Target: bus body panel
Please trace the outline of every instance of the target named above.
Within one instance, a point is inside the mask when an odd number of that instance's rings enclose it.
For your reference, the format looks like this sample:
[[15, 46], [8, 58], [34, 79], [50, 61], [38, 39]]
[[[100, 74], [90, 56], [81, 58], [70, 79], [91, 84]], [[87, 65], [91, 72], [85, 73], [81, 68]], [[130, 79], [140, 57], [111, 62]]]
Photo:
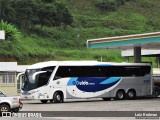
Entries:
[[[128, 79], [128, 78], [121, 78], [121, 80], [117, 83], [111, 87], [110, 88], [95, 92], [85, 92], [80, 90], [75, 86], [67, 86], [67, 84], [70, 79], [71, 78], [65, 78], [58, 80], [54, 81], [52, 85], [43, 86], [34, 90], [31, 90], [32, 96], [35, 96], [30, 98], [32, 99], [39, 99], [39, 100], [43, 99], [47, 99], [49, 100], [53, 98], [53, 94], [57, 91], [62, 91], [64, 95], [64, 98], [68, 99], [69, 98], [73, 99], [76, 98], [94, 98], [111, 97], [115, 97], [116, 95], [117, 90], [121, 89], [125, 90], [126, 94], [129, 89], [134, 89], [136, 92], [136, 96], [147, 96], [152, 94], [151, 91], [151, 85], [149, 84], [143, 83], [142, 78], [142, 77], [138, 79], [139, 78], [132, 77], [134, 78], [129, 78], [129, 79], [132, 82], [128, 82]], [[133, 81], [137, 81], [138, 84], [133, 84]], [[141, 82], [138, 81], [140, 81], [141, 79]], [[48, 98], [47, 96], [48, 94]], [[27, 97], [29, 98], [31, 97]]]
[[[95, 66], [102, 66], [106, 65], [106, 67], [111, 65], [128, 66], [134, 65], [135, 66], [150, 66], [150, 65], [142, 63], [138, 64], [134, 63], [115, 63], [95, 62], [88, 63], [86, 62], [82, 62], [77, 63], [73, 62], [70, 63], [66, 62], [63, 63], [55, 61], [57, 62], [51, 62], [45, 66], [42, 63], [31, 66], [29, 69], [37, 69], [39, 65], [42, 67], [55, 66], [55, 67], [49, 79], [47, 84], [43, 86], [30, 90], [26, 91], [22, 90], [21, 98], [24, 99], [32, 99], [45, 100], [49, 100], [53, 99], [53, 96], [56, 91], [62, 91], [64, 96], [64, 98], [68, 99], [71, 98], [71, 99], [76, 98], [107, 98], [115, 97], [116, 95], [117, 90], [122, 89], [127, 93], [128, 90], [133, 89], [136, 91], [136, 96], [145, 96], [152, 95], [152, 69], [150, 69], [150, 73], [146, 75], [142, 76], [129, 76], [124, 77], [118, 76], [108, 77], [110, 76], [100, 77], [73, 77], [67, 77], [55, 79], [56, 73], [60, 66], [88, 66], [86, 65]], [[54, 63], [54, 65], [50, 64]]]

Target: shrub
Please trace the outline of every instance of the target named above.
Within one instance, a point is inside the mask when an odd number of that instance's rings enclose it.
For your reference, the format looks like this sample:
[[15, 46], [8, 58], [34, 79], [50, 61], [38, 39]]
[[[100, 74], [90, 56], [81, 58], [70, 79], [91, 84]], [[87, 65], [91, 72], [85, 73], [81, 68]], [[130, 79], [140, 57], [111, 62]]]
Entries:
[[8, 23], [3, 21], [2, 19], [0, 22], [0, 30], [4, 30], [5, 32], [5, 39], [9, 41], [14, 41], [20, 38], [21, 33], [20, 33], [16, 27]]
[[116, 10], [116, 1], [114, 0], [98, 0], [95, 4], [96, 7], [103, 11], [112, 11]]
[[125, 2], [129, 2], [131, 0], [96, 0], [95, 5], [96, 7], [102, 11], [109, 11], [107, 12], [112, 11], [113, 11], [117, 9], [117, 7], [121, 6], [125, 4]]
[[117, 6], [124, 5], [126, 0], [116, 0]]

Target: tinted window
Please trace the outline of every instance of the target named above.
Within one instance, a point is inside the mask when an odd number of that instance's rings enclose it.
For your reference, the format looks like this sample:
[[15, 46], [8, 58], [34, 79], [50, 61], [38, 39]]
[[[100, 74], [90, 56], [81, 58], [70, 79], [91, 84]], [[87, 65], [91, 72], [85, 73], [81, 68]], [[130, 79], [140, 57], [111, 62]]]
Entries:
[[37, 75], [37, 87], [40, 87], [47, 84], [50, 77], [55, 67], [44, 67], [46, 68], [42, 68], [41, 71], [47, 71], [44, 73], [40, 73], [42, 74]]
[[64, 77], [100, 77], [113, 76], [111, 77], [116, 76], [143, 76], [147, 74], [150, 74], [150, 68], [151, 70], [150, 66], [60, 66], [58, 69], [55, 77], [59, 78]]
[[[49, 66], [51, 67], [47, 67], [39, 69], [27, 69], [25, 73], [24, 79], [24, 83], [22, 87], [22, 90], [26, 90], [24, 91], [30, 90], [43, 86], [47, 84], [52, 73], [55, 67], [53, 66]], [[32, 78], [35, 73], [38, 72], [40, 72], [43, 71], [45, 72], [40, 73], [35, 76], [35, 80]]]

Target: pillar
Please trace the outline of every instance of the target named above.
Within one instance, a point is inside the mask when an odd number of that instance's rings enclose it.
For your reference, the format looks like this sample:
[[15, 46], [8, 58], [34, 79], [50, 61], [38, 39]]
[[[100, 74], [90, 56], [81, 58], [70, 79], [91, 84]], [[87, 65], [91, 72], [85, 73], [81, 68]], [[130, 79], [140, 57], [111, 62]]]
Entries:
[[134, 49], [134, 59], [135, 63], [141, 63], [141, 46], [135, 46]]

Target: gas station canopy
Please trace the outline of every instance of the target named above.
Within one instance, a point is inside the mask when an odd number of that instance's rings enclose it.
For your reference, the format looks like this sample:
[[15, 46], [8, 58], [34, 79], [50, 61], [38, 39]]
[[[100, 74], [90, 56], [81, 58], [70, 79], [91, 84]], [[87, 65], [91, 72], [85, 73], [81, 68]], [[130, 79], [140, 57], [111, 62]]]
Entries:
[[93, 39], [87, 40], [87, 47], [90, 48], [99, 48], [116, 49], [121, 49], [123, 50], [130, 49], [134, 48], [134, 52], [135, 62], [141, 62], [141, 48], [144, 49], [149, 49], [160, 50], [160, 32], [156, 32], [152, 33], [139, 34], [131, 35], [121, 36], [111, 37], [103, 38]]
[[139, 34], [123, 36], [110, 37], [104, 38], [93, 39], [87, 40], [87, 47], [90, 48], [105, 48], [112, 49], [110, 48], [117, 49], [130, 49], [136, 46], [140, 46], [141, 48], [148, 49], [154, 49], [152, 48], [156, 49], [160, 48], [160, 32], [155, 32], [153, 33]]

